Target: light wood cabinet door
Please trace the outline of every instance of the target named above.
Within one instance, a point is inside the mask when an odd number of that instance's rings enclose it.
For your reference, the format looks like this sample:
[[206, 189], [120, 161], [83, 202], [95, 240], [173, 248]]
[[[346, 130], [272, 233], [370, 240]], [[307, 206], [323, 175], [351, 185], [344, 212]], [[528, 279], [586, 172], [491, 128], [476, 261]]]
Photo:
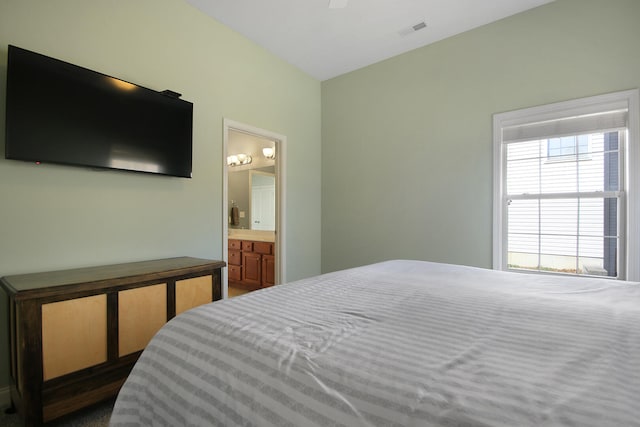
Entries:
[[118, 313], [119, 329], [118, 333], [119, 351], [119, 356], [130, 354], [144, 349], [152, 337], [167, 321], [167, 300], [166, 283], [143, 287], [118, 292]]
[[42, 305], [42, 338], [43, 380], [47, 380], [102, 363], [107, 362], [107, 299], [105, 294], [61, 301]]
[[213, 300], [212, 275], [208, 275], [175, 281], [175, 291], [176, 315], [195, 307], [209, 303]]

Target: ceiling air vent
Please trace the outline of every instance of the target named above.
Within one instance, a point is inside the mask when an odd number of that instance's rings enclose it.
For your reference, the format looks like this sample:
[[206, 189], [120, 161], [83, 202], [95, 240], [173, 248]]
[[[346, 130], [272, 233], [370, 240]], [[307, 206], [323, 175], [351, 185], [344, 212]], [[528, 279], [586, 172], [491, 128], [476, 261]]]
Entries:
[[403, 29], [398, 32], [401, 36], [405, 37], [427, 27], [426, 23], [423, 21], [407, 28]]
[[348, 0], [329, 0], [329, 8], [334, 9], [341, 8], [345, 8], [347, 5]]

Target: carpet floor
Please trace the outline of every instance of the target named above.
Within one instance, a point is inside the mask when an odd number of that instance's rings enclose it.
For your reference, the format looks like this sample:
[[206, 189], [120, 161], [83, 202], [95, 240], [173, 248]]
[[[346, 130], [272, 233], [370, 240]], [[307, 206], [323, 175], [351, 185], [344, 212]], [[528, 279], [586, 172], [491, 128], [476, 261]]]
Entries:
[[[109, 421], [115, 400], [114, 399], [104, 402], [65, 416], [46, 424], [47, 427], [104, 427], [108, 426]], [[0, 414], [0, 426], [5, 427], [21, 427], [20, 418], [17, 414], [8, 414], [3, 411]]]

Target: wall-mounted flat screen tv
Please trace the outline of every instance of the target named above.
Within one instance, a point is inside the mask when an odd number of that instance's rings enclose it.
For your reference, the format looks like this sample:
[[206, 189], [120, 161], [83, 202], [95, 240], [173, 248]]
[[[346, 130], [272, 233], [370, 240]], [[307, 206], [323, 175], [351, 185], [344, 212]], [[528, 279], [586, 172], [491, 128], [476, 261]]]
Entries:
[[159, 92], [14, 46], [9, 46], [7, 69], [5, 158], [42, 163], [53, 163], [144, 172], [183, 177], [192, 177], [192, 124], [193, 104], [178, 98], [179, 94], [169, 91]]

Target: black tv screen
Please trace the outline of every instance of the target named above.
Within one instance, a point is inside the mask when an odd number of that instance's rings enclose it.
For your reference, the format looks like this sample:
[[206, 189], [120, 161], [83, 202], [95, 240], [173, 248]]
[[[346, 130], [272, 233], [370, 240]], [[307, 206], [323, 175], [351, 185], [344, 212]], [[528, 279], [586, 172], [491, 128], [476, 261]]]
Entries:
[[191, 178], [192, 168], [192, 103], [179, 99], [179, 95], [169, 91], [159, 92], [136, 85], [94, 71], [10, 45], [8, 51], [6, 105], [6, 136], [5, 157], [9, 159], [136, 171]]

